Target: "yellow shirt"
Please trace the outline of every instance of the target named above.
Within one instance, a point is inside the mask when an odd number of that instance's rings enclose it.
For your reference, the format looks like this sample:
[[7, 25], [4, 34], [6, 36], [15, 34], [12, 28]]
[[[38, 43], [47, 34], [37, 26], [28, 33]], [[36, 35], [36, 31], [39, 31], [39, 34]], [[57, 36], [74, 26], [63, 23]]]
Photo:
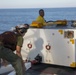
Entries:
[[48, 25], [52, 25], [54, 23], [50, 22], [47, 22], [49, 23], [45, 22], [45, 19], [43, 17], [39, 16], [38, 16], [35, 22], [34, 20], [31, 25], [31, 26], [39, 28], [43, 28], [41, 27]]
[[42, 23], [43, 26], [45, 23], [45, 19], [43, 17], [39, 16], [38, 16], [36, 20], [37, 21], [40, 23]]

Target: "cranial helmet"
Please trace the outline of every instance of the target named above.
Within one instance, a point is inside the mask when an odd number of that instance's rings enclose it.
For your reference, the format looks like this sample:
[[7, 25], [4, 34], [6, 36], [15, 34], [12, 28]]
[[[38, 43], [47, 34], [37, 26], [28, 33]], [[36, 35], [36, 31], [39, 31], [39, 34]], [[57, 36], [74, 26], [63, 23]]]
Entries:
[[19, 28], [20, 33], [26, 33], [29, 27], [29, 25], [27, 24], [23, 24], [25, 25], [21, 25]]
[[27, 24], [22, 24], [24, 25], [19, 25], [14, 28], [16, 28], [15, 31], [16, 32], [20, 34], [22, 34], [26, 33], [29, 28], [29, 25]]

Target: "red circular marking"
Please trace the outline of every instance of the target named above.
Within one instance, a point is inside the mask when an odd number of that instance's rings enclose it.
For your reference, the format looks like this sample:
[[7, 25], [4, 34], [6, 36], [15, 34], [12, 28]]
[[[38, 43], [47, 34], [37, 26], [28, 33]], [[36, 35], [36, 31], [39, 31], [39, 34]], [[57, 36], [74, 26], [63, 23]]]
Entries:
[[50, 50], [51, 48], [51, 46], [49, 45], [47, 45], [45, 46], [47, 50]]
[[32, 44], [28, 43], [30, 44], [27, 44], [28, 48], [32, 48]]

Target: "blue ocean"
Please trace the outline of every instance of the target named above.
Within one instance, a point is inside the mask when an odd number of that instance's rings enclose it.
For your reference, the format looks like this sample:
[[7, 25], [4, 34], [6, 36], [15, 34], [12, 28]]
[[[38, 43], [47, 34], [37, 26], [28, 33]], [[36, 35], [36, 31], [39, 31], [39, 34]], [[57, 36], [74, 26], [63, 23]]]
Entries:
[[[17, 25], [27, 23], [27, 24], [31, 24], [33, 20], [34, 21], [36, 19], [39, 14], [40, 13], [38, 13], [40, 8], [28, 8], [30, 9], [26, 8], [24, 9], [0, 9], [0, 32], [7, 31], [5, 30], [10, 30], [12, 26], [13, 27]], [[44, 17], [46, 21], [51, 21], [62, 20], [66, 19], [67, 20], [76, 20], [76, 8], [43, 8], [45, 12], [45, 16]]]

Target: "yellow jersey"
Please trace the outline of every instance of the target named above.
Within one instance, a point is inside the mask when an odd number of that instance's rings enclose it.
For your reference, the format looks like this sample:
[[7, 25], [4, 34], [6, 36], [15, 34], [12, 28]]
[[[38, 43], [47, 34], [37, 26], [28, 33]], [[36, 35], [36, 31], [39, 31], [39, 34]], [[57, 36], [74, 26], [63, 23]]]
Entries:
[[39, 16], [38, 16], [36, 20], [37, 21], [43, 25], [45, 24], [45, 19], [43, 17]]

